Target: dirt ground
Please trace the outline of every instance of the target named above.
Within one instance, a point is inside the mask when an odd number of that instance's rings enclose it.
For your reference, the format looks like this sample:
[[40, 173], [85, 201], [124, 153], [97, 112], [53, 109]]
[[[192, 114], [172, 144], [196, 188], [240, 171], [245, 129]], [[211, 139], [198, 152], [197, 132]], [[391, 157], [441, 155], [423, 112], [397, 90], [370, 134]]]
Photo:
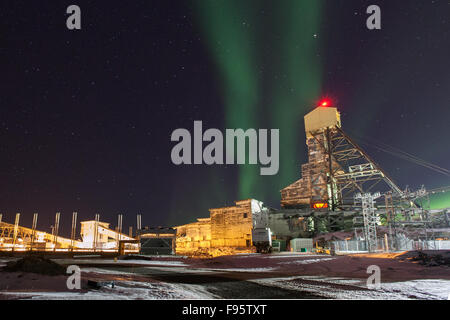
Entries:
[[[368, 279], [367, 267], [371, 265], [376, 265], [380, 267], [382, 279], [389, 281], [403, 281], [421, 279], [445, 279], [450, 280], [450, 266], [437, 266], [429, 267], [411, 259], [417, 255], [413, 252], [401, 252], [403, 253], [381, 254], [357, 254], [342, 256], [317, 256], [315, 263], [302, 263], [302, 261], [311, 260], [311, 255], [300, 255], [290, 254], [235, 256], [225, 256], [212, 259], [190, 261], [190, 265], [197, 268], [213, 268], [217, 269], [240, 268], [249, 268], [253, 269], [264, 268], [275, 268], [274, 273], [288, 275], [306, 275], [310, 276], [315, 275], [320, 276]], [[436, 252], [435, 254], [442, 253], [444, 252]]]
[[[140, 298], [143, 292], [148, 292], [150, 286], [154, 296], [171, 299], [205, 298], [245, 299], [250, 298], [254, 299], [293, 298], [309, 299], [326, 298], [321, 292], [332, 290], [341, 292], [368, 291], [363, 285], [368, 277], [367, 268], [373, 264], [381, 269], [381, 282], [386, 283], [399, 283], [408, 281], [437, 279], [436, 286], [441, 286], [443, 280], [446, 287], [450, 278], [450, 267], [446, 265], [430, 266], [416, 260], [418, 253], [406, 252], [391, 254], [358, 254], [343, 256], [283, 253], [267, 255], [253, 254], [246, 254], [231, 256], [225, 256], [209, 259], [200, 259], [173, 257], [153, 257], [149, 260], [127, 260], [115, 261], [111, 259], [92, 260], [58, 259], [52, 260], [64, 266], [79, 265], [82, 270], [82, 289], [77, 294], [85, 294], [84, 298], [88, 298], [92, 292], [87, 285], [87, 280], [102, 281], [114, 281], [123, 288], [121, 292], [129, 298]], [[64, 293], [68, 291], [66, 285], [67, 276], [50, 276], [19, 272], [0, 272], [0, 299], [18, 298], [12, 293], [41, 293], [45, 292]], [[351, 283], [322, 282], [311, 277], [316, 277], [348, 279], [357, 282]], [[102, 292], [101, 298], [118, 298], [117, 291]], [[163, 294], [155, 293], [158, 287], [165, 289]], [[450, 251], [432, 253], [447, 256]], [[136, 288], [142, 289], [141, 295], [137, 295]], [[302, 289], [314, 287], [313, 292]], [[189, 295], [185, 295], [189, 291], [196, 291]], [[281, 288], [278, 284], [288, 285]]]

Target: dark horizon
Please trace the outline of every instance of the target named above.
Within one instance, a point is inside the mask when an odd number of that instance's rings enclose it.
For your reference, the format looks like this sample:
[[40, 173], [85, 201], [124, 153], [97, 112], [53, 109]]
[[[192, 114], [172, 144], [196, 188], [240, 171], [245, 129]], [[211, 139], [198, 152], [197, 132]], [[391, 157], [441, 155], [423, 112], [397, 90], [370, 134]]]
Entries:
[[[142, 214], [142, 226], [172, 226], [181, 225], [209, 215], [208, 209], [233, 205], [236, 200], [255, 198], [272, 207], [279, 208], [280, 190], [300, 178], [300, 165], [307, 161], [303, 118], [324, 96], [332, 99], [341, 112], [343, 127], [401, 187], [432, 189], [450, 185], [450, 179], [444, 175], [379, 151], [369, 144], [374, 140], [395, 147], [449, 170], [450, 150], [449, 146], [450, 92], [448, 55], [450, 51], [448, 1], [375, 1], [382, 8], [382, 29], [373, 31], [366, 29], [366, 9], [373, 1], [350, 0], [294, 1], [218, 1], [213, 4], [200, 1], [75, 1], [82, 11], [82, 30], [70, 32], [66, 27], [66, 9], [72, 2], [9, 0], [0, 5], [0, 57], [3, 80], [0, 89], [0, 137], [1, 159], [0, 210], [4, 221], [14, 223], [15, 212], [21, 212], [21, 226], [31, 226], [33, 212], [39, 212], [38, 229], [48, 231], [57, 211], [61, 212], [60, 235], [70, 234], [72, 211], [78, 211], [78, 232], [80, 221], [93, 219], [98, 212], [102, 221], [117, 225], [117, 214], [123, 214], [126, 234], [129, 225], [136, 226], [136, 214]], [[178, 128], [192, 129], [195, 120], [203, 121], [205, 128], [226, 129], [233, 125], [248, 128], [279, 128], [281, 133], [280, 172], [275, 176], [259, 176], [259, 166], [240, 168], [236, 166], [175, 166], [171, 161], [171, 133]], [[441, 201], [450, 204], [448, 192]]]

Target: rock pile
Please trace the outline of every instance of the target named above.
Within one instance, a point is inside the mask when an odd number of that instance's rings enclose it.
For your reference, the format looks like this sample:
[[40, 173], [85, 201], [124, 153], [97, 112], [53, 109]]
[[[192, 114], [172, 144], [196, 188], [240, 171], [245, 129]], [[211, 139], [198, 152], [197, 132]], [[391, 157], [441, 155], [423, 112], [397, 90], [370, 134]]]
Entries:
[[41, 257], [25, 257], [19, 260], [10, 262], [1, 270], [4, 272], [19, 272], [32, 273], [53, 276], [62, 275], [66, 275], [66, 268], [52, 261], [52, 260]]

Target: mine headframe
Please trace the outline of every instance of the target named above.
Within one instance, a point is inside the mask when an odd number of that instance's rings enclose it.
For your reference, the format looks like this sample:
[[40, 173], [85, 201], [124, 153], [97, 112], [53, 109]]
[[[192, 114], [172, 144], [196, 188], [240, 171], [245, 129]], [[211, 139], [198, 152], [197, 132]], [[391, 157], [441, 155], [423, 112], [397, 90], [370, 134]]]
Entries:
[[358, 214], [354, 210], [355, 204], [353, 195], [379, 192], [384, 195], [388, 191], [394, 197], [401, 198], [403, 193], [400, 189], [379, 165], [368, 156], [341, 128], [340, 112], [334, 107], [321, 105], [304, 116], [305, 124], [306, 142], [308, 149], [308, 162], [301, 166], [301, 178], [288, 186], [281, 190], [281, 205], [283, 209], [294, 209], [301, 210], [309, 207], [313, 212], [314, 224], [316, 231], [325, 228], [330, 231], [340, 230], [346, 226], [350, 217]]
[[[402, 197], [403, 193], [384, 170], [348, 136], [344, 132], [339, 126], [325, 128], [327, 129], [317, 134], [310, 133], [310, 136], [314, 138], [323, 149], [327, 156], [328, 171], [327, 178], [327, 184], [330, 207], [332, 211], [346, 208], [352, 206], [354, 194], [359, 193], [363, 194], [376, 191], [387, 192], [391, 192], [395, 196]], [[323, 135], [323, 138], [318, 139], [318, 135]]]

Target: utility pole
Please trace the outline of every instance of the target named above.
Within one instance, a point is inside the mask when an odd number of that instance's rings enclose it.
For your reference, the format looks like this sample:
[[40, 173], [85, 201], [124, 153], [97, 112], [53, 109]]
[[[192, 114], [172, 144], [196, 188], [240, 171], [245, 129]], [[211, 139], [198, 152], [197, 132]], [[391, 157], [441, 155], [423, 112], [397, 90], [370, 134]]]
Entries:
[[138, 214], [137, 217], [137, 232], [141, 230], [142, 228], [142, 219], [141, 221], [142, 217], [141, 214]]
[[120, 249], [120, 243], [122, 230], [123, 224], [123, 215], [119, 213], [118, 218], [117, 236], [117, 244], [118, 252]]
[[30, 251], [34, 250], [33, 249], [34, 244], [35, 240], [37, 224], [38, 217], [38, 213], [34, 213], [33, 217], [32, 230], [31, 242], [30, 247]]
[[75, 250], [74, 249], [74, 240], [76, 236], [76, 232], [77, 216], [77, 212], [73, 212], [72, 220], [71, 235], [71, 251]]
[[56, 251], [57, 241], [59, 230], [60, 214], [61, 213], [57, 212], [55, 217], [55, 221], [54, 238], [54, 252]]
[[98, 228], [99, 224], [100, 216], [99, 214], [95, 214], [94, 232], [94, 238], [93, 243], [94, 251], [95, 253], [97, 248], [98, 234]]
[[20, 213], [17, 213], [15, 219], [14, 229], [13, 240], [13, 247], [12, 249], [14, 252], [16, 241], [18, 230], [19, 223], [20, 219]]

